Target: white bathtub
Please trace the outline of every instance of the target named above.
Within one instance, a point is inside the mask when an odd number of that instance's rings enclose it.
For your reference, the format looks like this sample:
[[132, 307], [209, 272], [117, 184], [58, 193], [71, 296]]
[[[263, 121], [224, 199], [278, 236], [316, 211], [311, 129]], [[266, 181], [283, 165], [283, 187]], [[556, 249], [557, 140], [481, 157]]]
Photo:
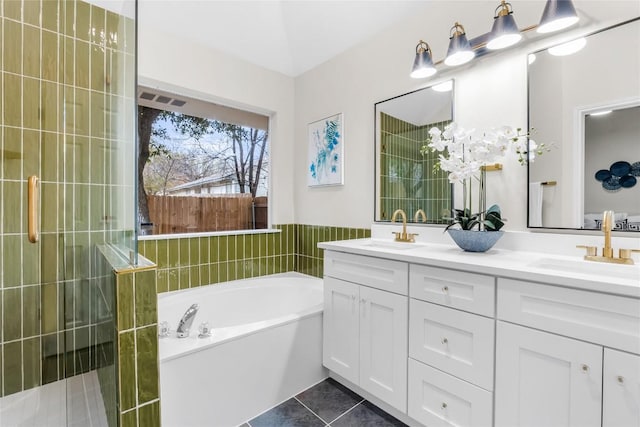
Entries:
[[[238, 425], [325, 378], [327, 374], [322, 365], [322, 313], [323, 299], [322, 280], [297, 273], [285, 273], [162, 294], [158, 297], [158, 321], [168, 321], [174, 331], [180, 318], [192, 303], [200, 304], [189, 338], [160, 338], [159, 343], [162, 425], [166, 427], [207, 426], [222, 427]], [[198, 325], [207, 320], [212, 329], [212, 337], [198, 339]]]

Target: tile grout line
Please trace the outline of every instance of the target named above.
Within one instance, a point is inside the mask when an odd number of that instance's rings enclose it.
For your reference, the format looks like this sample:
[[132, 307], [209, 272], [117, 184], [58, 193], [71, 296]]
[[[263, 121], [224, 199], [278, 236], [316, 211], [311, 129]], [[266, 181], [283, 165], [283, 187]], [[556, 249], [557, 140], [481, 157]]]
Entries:
[[354, 405], [354, 406], [344, 412], [331, 422], [329, 425], [333, 424], [335, 422], [347, 414], [352, 411], [358, 406], [362, 404], [366, 399], [362, 398], [362, 400]]
[[306, 409], [319, 419], [324, 423], [327, 425], [328, 424], [330, 424], [312, 410], [295, 396], [292, 397]]

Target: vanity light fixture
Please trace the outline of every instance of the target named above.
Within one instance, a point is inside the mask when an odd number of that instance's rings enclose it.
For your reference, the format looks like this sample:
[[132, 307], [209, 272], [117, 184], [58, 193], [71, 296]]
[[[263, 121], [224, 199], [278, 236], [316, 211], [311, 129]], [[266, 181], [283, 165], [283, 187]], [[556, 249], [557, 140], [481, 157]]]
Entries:
[[579, 51], [585, 47], [586, 43], [586, 38], [582, 37], [556, 46], [554, 46], [548, 49], [549, 54], [556, 56], [565, 56], [573, 54]]
[[435, 85], [431, 87], [434, 91], [439, 92], [448, 92], [452, 90], [453, 88], [453, 80], [449, 80], [442, 83]]
[[436, 69], [433, 63], [431, 50], [428, 44], [421, 39], [416, 46], [416, 54], [410, 76], [413, 78], [424, 78], [432, 76], [436, 73]]
[[494, 20], [489, 40], [486, 46], [488, 50], [496, 50], [505, 48], [513, 45], [522, 40], [522, 35], [516, 24], [513, 14], [512, 6], [504, 0], [502, 0], [500, 5], [496, 9], [494, 13]]
[[457, 66], [468, 62], [475, 57], [475, 53], [472, 49], [468, 40], [463, 26], [457, 22], [456, 22], [450, 31], [451, 36], [446, 58], [445, 58], [444, 63], [449, 66]]
[[537, 31], [539, 33], [548, 33], [558, 31], [569, 27], [577, 23], [579, 19], [572, 0], [547, 0]]

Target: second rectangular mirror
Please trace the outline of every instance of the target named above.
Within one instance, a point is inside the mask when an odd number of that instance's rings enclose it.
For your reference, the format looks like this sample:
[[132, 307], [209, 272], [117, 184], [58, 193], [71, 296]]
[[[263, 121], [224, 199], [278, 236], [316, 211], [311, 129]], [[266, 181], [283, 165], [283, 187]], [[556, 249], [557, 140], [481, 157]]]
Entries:
[[389, 222], [395, 209], [401, 209], [406, 212], [408, 221], [412, 222], [416, 211], [420, 209], [425, 211], [428, 224], [446, 224], [452, 208], [452, 187], [447, 178], [447, 174], [439, 171], [434, 173], [433, 167], [438, 158], [436, 153], [420, 154], [420, 148], [427, 143], [429, 129], [435, 126], [443, 130], [445, 126], [453, 120], [453, 80], [441, 84], [422, 89], [383, 101], [375, 104], [376, 142], [376, 196], [375, 221]]

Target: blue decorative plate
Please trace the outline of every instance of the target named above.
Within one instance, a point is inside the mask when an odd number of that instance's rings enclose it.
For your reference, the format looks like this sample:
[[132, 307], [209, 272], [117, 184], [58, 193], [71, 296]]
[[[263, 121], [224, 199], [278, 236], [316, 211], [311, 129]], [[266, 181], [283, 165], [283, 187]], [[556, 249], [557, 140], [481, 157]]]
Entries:
[[637, 181], [636, 177], [629, 175], [627, 175], [620, 178], [619, 182], [622, 188], [630, 188], [636, 185]]
[[597, 171], [595, 175], [595, 179], [599, 181], [603, 181], [610, 178], [611, 176], [611, 172], [608, 170], [603, 169], [598, 171]]
[[622, 187], [620, 183], [620, 178], [616, 177], [617, 176], [613, 176], [608, 179], [604, 180], [602, 183], [603, 188], [610, 191], [620, 190]]
[[631, 165], [630, 175], [636, 176], [640, 176], [640, 162], [636, 162]]
[[614, 163], [610, 166], [610, 171], [612, 175], [619, 177], [629, 174], [629, 173], [631, 169], [631, 165], [629, 162], [623, 161], [619, 161]]

